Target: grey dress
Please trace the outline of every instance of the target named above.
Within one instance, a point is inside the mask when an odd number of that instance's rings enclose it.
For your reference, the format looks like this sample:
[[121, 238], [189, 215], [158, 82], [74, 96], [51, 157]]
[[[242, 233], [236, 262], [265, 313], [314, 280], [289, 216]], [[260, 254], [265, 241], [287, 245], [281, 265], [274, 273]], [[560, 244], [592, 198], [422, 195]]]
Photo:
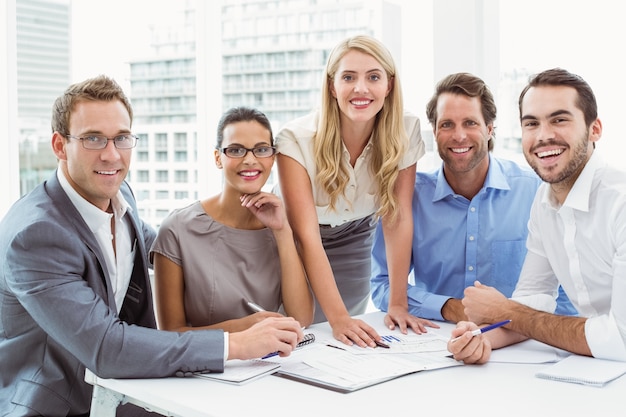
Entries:
[[184, 302], [187, 321], [189, 326], [200, 326], [214, 324], [226, 320], [240, 318], [253, 313], [246, 305], [246, 301], [251, 301], [270, 311], [278, 311], [281, 306], [281, 271], [277, 246], [271, 229], [247, 230], [231, 228], [216, 221], [205, 212], [199, 201], [184, 208], [174, 210], [161, 225], [150, 253], [151, 258], [155, 252], [161, 254], [182, 267], [184, 276]]

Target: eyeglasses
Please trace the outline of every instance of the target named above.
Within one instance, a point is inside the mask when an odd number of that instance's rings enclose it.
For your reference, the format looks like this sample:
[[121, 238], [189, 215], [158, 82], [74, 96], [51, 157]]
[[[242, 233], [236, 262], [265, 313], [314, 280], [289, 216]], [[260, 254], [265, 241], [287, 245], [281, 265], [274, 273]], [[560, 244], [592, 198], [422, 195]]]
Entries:
[[130, 134], [124, 134], [116, 136], [112, 138], [102, 135], [92, 135], [81, 137], [79, 137], [67, 134], [66, 137], [76, 139], [81, 141], [84, 148], [92, 150], [98, 150], [105, 149], [109, 141], [112, 141], [117, 149], [130, 149], [136, 146], [138, 138], [137, 136]]
[[264, 158], [273, 156], [276, 152], [276, 148], [272, 146], [259, 146], [254, 148], [232, 147], [218, 148], [218, 150], [225, 154], [228, 158], [242, 158], [246, 156], [248, 152], [252, 152], [255, 157], [260, 158]]

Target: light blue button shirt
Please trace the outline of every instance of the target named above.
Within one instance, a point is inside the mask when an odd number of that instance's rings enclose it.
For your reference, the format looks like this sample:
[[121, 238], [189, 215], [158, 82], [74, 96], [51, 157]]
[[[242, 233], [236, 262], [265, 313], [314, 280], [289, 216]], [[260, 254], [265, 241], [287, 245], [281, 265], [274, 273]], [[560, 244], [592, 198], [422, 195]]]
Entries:
[[[430, 173], [417, 172], [412, 210], [414, 222], [411, 269], [408, 291], [409, 312], [415, 316], [442, 321], [441, 308], [449, 298], [462, 298], [464, 289], [478, 280], [482, 283], [496, 288], [508, 297], [512, 294], [518, 279], [526, 252], [527, 224], [532, 203], [541, 179], [529, 169], [522, 168], [513, 162], [496, 158], [490, 155], [489, 170], [483, 187], [471, 201], [453, 191], [444, 176], [442, 168]], [[376, 232], [372, 252], [372, 299], [375, 306], [383, 311], [387, 311], [389, 296], [389, 282], [383, 234], [379, 223]], [[568, 300], [563, 302], [570, 306], [561, 313], [576, 314]]]

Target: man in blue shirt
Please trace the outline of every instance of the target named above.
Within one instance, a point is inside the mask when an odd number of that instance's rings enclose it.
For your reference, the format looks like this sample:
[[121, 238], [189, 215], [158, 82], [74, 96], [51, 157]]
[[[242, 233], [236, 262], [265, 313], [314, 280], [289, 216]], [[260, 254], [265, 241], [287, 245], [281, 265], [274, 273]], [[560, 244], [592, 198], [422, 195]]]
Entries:
[[[489, 89], [481, 79], [466, 73], [450, 74], [438, 83], [435, 93], [427, 105], [427, 116], [432, 126], [442, 163], [440, 169], [430, 173], [417, 172], [413, 200], [414, 227], [410, 283], [389, 283], [384, 238], [379, 226], [376, 232], [372, 253], [372, 298], [376, 307], [387, 312], [385, 322], [391, 329], [398, 325], [403, 332], [409, 327], [415, 329], [415, 317], [456, 322], [466, 319], [461, 299], [464, 289], [477, 281], [495, 287], [509, 297], [513, 292], [526, 254], [527, 223], [532, 202], [541, 180], [532, 170], [521, 167], [510, 161], [499, 159], [491, 155], [495, 134], [496, 105]], [[572, 315], [573, 310], [566, 308], [561, 311]], [[569, 301], [563, 301], [564, 307], [569, 306]]]

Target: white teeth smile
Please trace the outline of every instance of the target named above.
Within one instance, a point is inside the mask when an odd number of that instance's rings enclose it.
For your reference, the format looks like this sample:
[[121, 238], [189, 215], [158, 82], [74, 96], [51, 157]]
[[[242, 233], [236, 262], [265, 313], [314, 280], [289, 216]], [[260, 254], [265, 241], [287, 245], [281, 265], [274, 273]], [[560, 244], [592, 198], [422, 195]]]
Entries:
[[451, 148], [452, 152], [457, 153], [464, 153], [469, 151], [471, 149], [468, 147], [464, 148]]
[[247, 177], [252, 177], [257, 175], [261, 172], [257, 171], [248, 171], [244, 172], [241, 172], [240, 175]]
[[117, 171], [115, 170], [113, 171], [95, 171], [99, 174], [106, 175], [113, 175], [117, 173]]
[[351, 103], [358, 106], [365, 105], [369, 104], [371, 102], [368, 100], [352, 100]]
[[559, 155], [563, 152], [563, 149], [556, 149], [552, 150], [543, 152], [538, 152], [537, 155], [538, 157], [542, 158], [550, 156], [554, 156]]

